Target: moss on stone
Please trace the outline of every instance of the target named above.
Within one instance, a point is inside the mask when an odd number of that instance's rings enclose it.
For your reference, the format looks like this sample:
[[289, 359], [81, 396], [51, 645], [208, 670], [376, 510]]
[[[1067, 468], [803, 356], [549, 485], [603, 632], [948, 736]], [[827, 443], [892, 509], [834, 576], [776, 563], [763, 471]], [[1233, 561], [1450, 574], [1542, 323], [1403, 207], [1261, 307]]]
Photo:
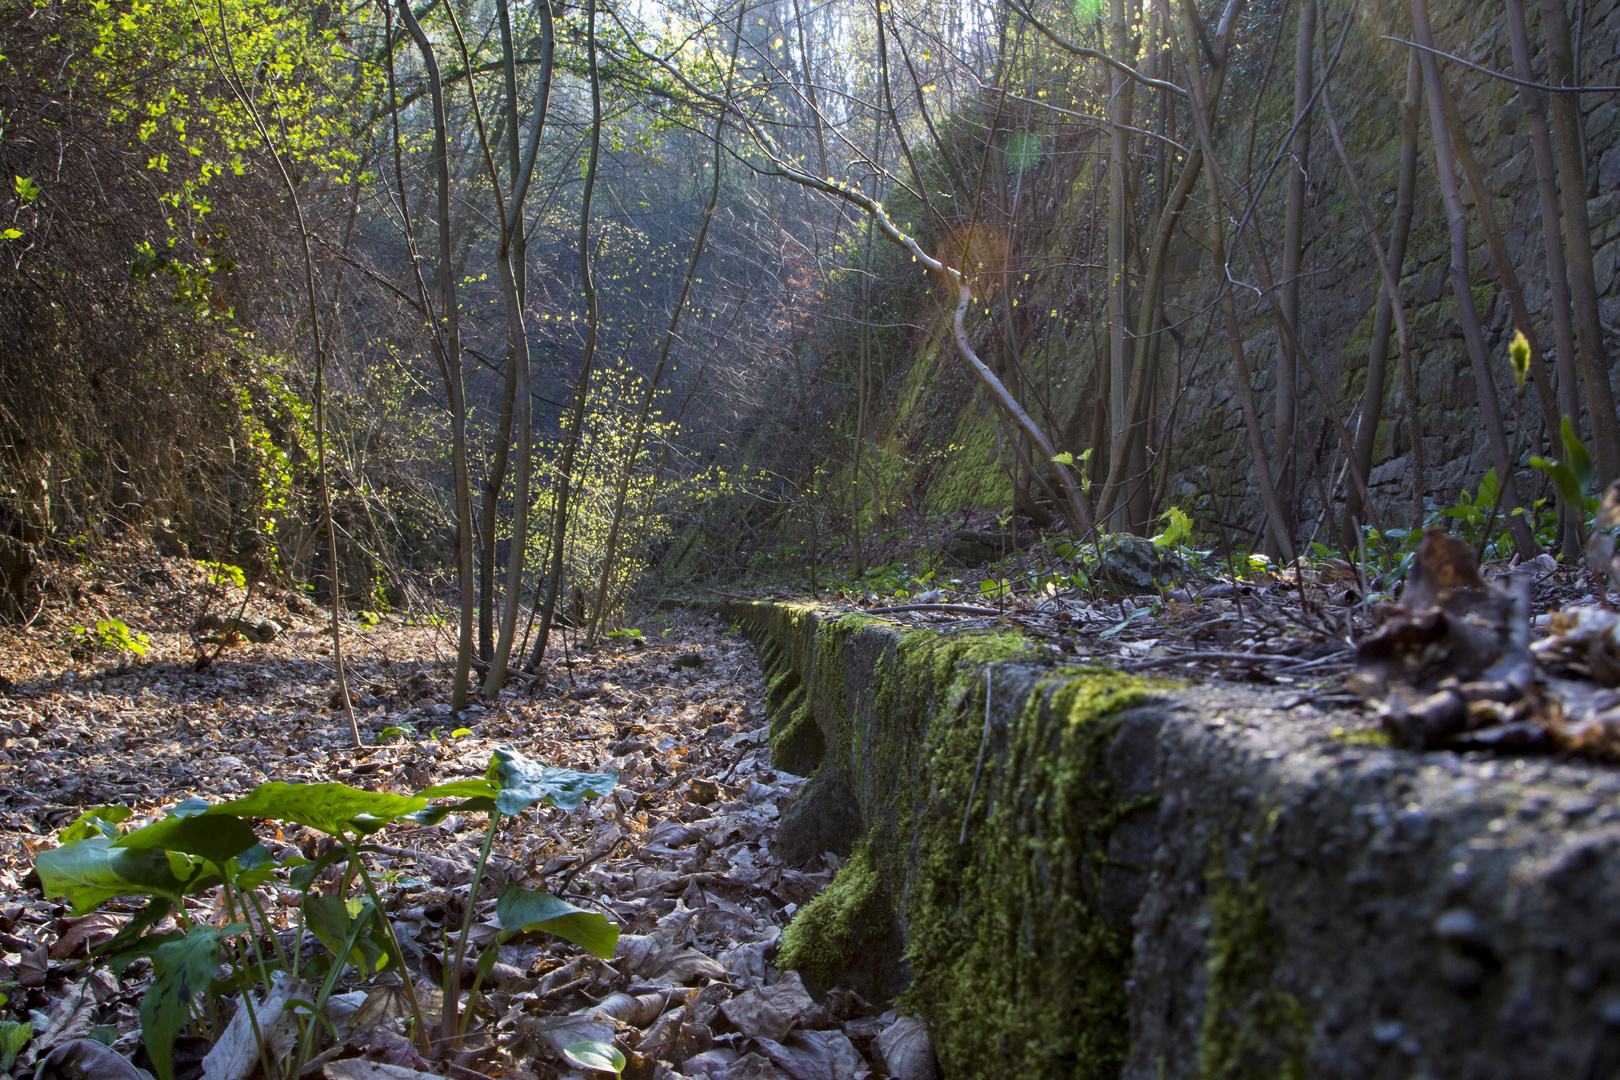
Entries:
[[[1114, 671], [1055, 671], [1032, 685], [1028, 666], [992, 678], [992, 742], [977, 788], [973, 779], [984, 729], [986, 665], [1042, 662], [1028, 640], [1015, 631], [945, 633], [875, 629], [869, 617], [817, 618], [813, 629], [786, 615], [761, 613], [792, 637], [777, 638], [784, 654], [802, 655], [804, 697], [792, 724], [816, 728], [827, 739], [822, 768], [836, 768], [854, 790], [869, 831], [827, 890], [800, 911], [784, 934], [779, 966], [800, 970], [813, 986], [857, 982], [878, 961], [887, 966], [896, 989], [911, 977], [901, 1003], [929, 1019], [946, 1075], [991, 1079], [1037, 1077], [1116, 1078], [1128, 1051], [1127, 979], [1131, 942], [1102, 918], [1098, 898], [1111, 835], [1122, 818], [1144, 806], [1122, 804], [1106, 777], [1106, 756], [1119, 727], [1118, 713], [1153, 692], [1156, 684]], [[902, 924], [909, 938], [902, 958], [894, 932]], [[971, 793], [967, 841], [960, 833]]]
[[828, 886], [797, 913], [783, 932], [777, 963], [780, 969], [798, 971], [816, 983], [827, 987], [849, 968], [860, 966], [873, 946], [887, 936], [892, 919], [892, 903], [871, 854], [869, 840], [863, 839], [857, 844], [848, 861], [835, 874]]
[[954, 432], [946, 459], [936, 468], [927, 499], [928, 508], [935, 513], [953, 513], [961, 510], [1005, 505], [1012, 500], [1011, 478], [997, 451], [996, 418], [987, 411], [971, 408], [964, 411]]
[[821, 731], [814, 718], [808, 696], [801, 695], [796, 709], [790, 714], [784, 712], [787, 721], [779, 725], [774, 724], [769, 742], [774, 766], [793, 774], [806, 775], [814, 771], [822, 762], [825, 756], [825, 742]]
[[[916, 975], [906, 1003], [934, 1021], [939, 1055], [947, 1073], [963, 1077], [1117, 1077], [1128, 1048], [1126, 982], [1130, 944], [1102, 920], [1095, 906], [1108, 838], [1124, 811], [1102, 773], [1104, 755], [1117, 729], [1115, 714], [1152, 690], [1144, 680], [1112, 672], [1089, 672], [1046, 679], [1026, 699], [995, 772], [988, 765], [973, 800], [967, 842], [961, 843], [962, 808], [971, 790], [982, 726], [952, 723], [930, 742], [928, 807], [917, 823], [918, 861], [906, 913], [911, 940], [908, 956]], [[969, 712], [982, 711], [981, 694]]]
[[1205, 875], [1209, 887], [1208, 986], [1199, 1043], [1199, 1080], [1305, 1080], [1312, 1022], [1308, 1011], [1296, 996], [1276, 984], [1276, 972], [1284, 956], [1284, 945], [1271, 917], [1269, 896], [1258, 876], [1252, 851], [1245, 877], [1235, 877], [1228, 868], [1228, 853], [1223, 843], [1212, 843]]
[[800, 676], [789, 667], [784, 666], [770, 677], [767, 683], [766, 698], [766, 709], [773, 715], [781, 709], [789, 697], [799, 688]]

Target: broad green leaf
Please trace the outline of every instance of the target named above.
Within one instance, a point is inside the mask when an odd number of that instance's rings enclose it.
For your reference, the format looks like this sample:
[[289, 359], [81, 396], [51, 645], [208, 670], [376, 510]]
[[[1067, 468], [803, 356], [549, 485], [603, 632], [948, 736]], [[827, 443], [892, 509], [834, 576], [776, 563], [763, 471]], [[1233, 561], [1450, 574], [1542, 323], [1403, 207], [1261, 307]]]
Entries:
[[234, 884], [241, 890], [250, 891], [257, 888], [272, 877], [276, 869], [308, 866], [311, 861], [299, 856], [290, 856], [279, 863], [262, 844], [257, 843], [230, 861], [226, 868]]
[[488, 797], [478, 797], [464, 800], [458, 803], [430, 806], [422, 810], [406, 815], [407, 820], [426, 826], [436, 825], [452, 812], [476, 813], [490, 813], [496, 811], [497, 805], [495, 799]]
[[105, 960], [110, 971], [120, 975], [134, 962], [141, 959], [151, 959], [159, 948], [168, 943], [183, 940], [185, 932], [177, 929], [162, 933], [149, 934], [136, 940], [132, 945], [118, 952], [106, 955]]
[[0, 1021], [0, 1071], [10, 1072], [17, 1056], [33, 1036], [33, 1028], [31, 1023], [11, 1021]]
[[162, 921], [173, 908], [173, 902], [168, 896], [158, 895], [149, 898], [143, 910], [123, 926], [113, 938], [93, 951], [92, 956], [115, 959], [146, 930]]
[[45, 897], [67, 899], [75, 916], [88, 913], [105, 901], [123, 895], [166, 895], [177, 899], [184, 887], [170, 868], [169, 861], [161, 851], [113, 848], [109, 837], [91, 837], [39, 854], [35, 862]]
[[621, 1074], [627, 1063], [622, 1053], [609, 1043], [587, 1041], [564, 1047], [563, 1054], [575, 1064], [588, 1069]]
[[418, 792], [417, 795], [424, 798], [466, 798], [487, 797], [493, 799], [501, 790], [490, 779], [467, 779], [438, 784]]
[[139, 1012], [143, 1039], [159, 1080], [173, 1080], [173, 1046], [175, 1038], [189, 1018], [191, 1001], [194, 995], [206, 989], [219, 964], [220, 946], [226, 931], [197, 925], [181, 939], [160, 945], [153, 955], [153, 981], [142, 1001]]
[[183, 884], [185, 891], [193, 893], [206, 888], [211, 888], [221, 883], [223, 875], [207, 860], [182, 851], [156, 848], [165, 857], [169, 865], [171, 873]]
[[115, 837], [118, 831], [116, 826], [129, 818], [133, 811], [128, 807], [118, 805], [97, 806], [82, 814], [57, 835], [58, 844], [64, 845], [83, 839], [100, 836]]
[[582, 947], [603, 960], [613, 959], [620, 928], [604, 915], [578, 908], [548, 893], [527, 890], [514, 883], [505, 887], [497, 900], [496, 915], [504, 931], [511, 933], [538, 930], [554, 934]]
[[1580, 486], [1574, 470], [1566, 463], [1558, 461], [1552, 461], [1532, 455], [1529, 462], [1532, 466], [1542, 471], [1552, 479], [1560, 497], [1571, 507], [1581, 507], [1583, 503], [1583, 490]]
[[406, 814], [422, 809], [426, 804], [424, 798], [366, 791], [339, 783], [292, 785], [277, 781], [260, 785], [243, 798], [211, 807], [205, 814], [264, 818], [293, 822], [335, 836], [351, 831], [365, 835]]
[[183, 818], [196, 816], [206, 812], [214, 806], [209, 800], [196, 796], [192, 796], [171, 807], [168, 813], [174, 816]]
[[475, 966], [478, 976], [482, 979], [487, 979], [499, 959], [500, 951], [500, 938], [491, 941], [479, 955]]
[[495, 782], [501, 789], [495, 803], [502, 814], [515, 815], [542, 801], [564, 810], [575, 809], [588, 795], [608, 796], [617, 784], [617, 773], [586, 773], [573, 770], [541, 766], [512, 748], [500, 748], [493, 753], [487, 778]]
[[219, 815], [182, 816], [172, 814], [124, 836], [114, 842], [114, 847], [136, 850], [158, 849], [189, 854], [207, 860], [222, 871], [227, 862], [258, 844], [258, 839], [250, 825], [239, 817]]
[[[1561, 425], [1561, 434], [1565, 452], [1565, 459], [1572, 470], [1578, 485], [1581, 496], [1589, 489], [1595, 477], [1595, 467], [1587, 448], [1578, 436], [1571, 417], [1564, 416]], [[1578, 499], [1573, 501], [1572, 505], [1579, 509], [1582, 503]]]
[[1177, 546], [1190, 537], [1192, 532], [1191, 518], [1183, 511], [1172, 505], [1162, 517], [1168, 521], [1167, 528], [1161, 533], [1151, 538], [1155, 545], [1167, 548]]
[[381, 970], [387, 964], [387, 953], [365, 933], [373, 928], [375, 908], [369, 899], [351, 902], [336, 896], [307, 895], [301, 904], [308, 928], [335, 957], [340, 957], [360, 970], [363, 975], [369, 976]]
[[[247, 889], [255, 888], [266, 880], [278, 865], [273, 856], [261, 843], [257, 842], [231, 859], [225, 867], [230, 880], [240, 888]], [[301, 865], [309, 860], [300, 860]]]
[[334, 862], [347, 858], [348, 853], [342, 847], [335, 847], [318, 857], [312, 862], [304, 862], [289, 875], [291, 885], [300, 891], [307, 890], [319, 873]]

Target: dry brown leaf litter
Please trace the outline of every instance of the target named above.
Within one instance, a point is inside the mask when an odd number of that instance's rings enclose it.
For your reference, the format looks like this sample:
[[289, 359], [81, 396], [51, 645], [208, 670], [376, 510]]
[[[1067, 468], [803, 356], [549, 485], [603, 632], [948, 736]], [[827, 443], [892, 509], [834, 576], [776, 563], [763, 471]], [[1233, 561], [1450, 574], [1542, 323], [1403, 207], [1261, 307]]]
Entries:
[[[559, 1048], [589, 1038], [615, 1042], [632, 1057], [631, 1076], [795, 1077], [926, 1076], [933, 1067], [925, 1027], [835, 991], [818, 1004], [770, 964], [783, 924], [831, 878], [836, 857], [784, 868], [769, 857], [776, 817], [803, 779], [771, 770], [764, 747], [763, 687], [748, 646], [715, 624], [682, 617], [643, 650], [620, 644], [556, 660], [542, 694], [505, 694], [496, 706], [452, 718], [445, 693], [453, 642], [444, 627], [390, 619], [369, 627], [345, 620], [351, 690], [367, 739], [393, 726], [413, 735], [356, 752], [333, 700], [335, 681], [322, 616], [296, 595], [259, 590], [249, 602], [196, 565], [132, 548], [99, 565], [54, 567], [46, 601], [27, 628], [0, 638], [0, 673], [10, 680], [0, 717], [0, 819], [0, 962], [17, 985], [9, 1009], [37, 1029], [23, 1064], [38, 1063], [41, 1076], [112, 1075], [137, 1047], [141, 972], [85, 971], [83, 956], [118, 930], [131, 907], [70, 919], [26, 889], [31, 856], [85, 807], [117, 801], [146, 817], [192, 793], [226, 798], [268, 779], [342, 782], [400, 793], [483, 771], [492, 747], [510, 744], [552, 765], [622, 772], [616, 795], [568, 814], [545, 809], [503, 829], [488, 874], [489, 892], [515, 880], [611, 910], [626, 932], [612, 965], [539, 937], [504, 946], [474, 1037], [453, 1053], [425, 1061], [402, 1035], [399, 988], [336, 997], [330, 1019], [346, 1038], [321, 1060], [327, 1077], [574, 1076]], [[1058, 657], [1171, 674], [1297, 685], [1303, 701], [1341, 696], [1353, 641], [1378, 640], [1396, 613], [1412, 623], [1413, 608], [1367, 608], [1349, 566], [1326, 560], [1254, 579], [1183, 585], [1151, 599], [1073, 593], [985, 602], [967, 592], [889, 606], [831, 596], [822, 605], [949, 632], [989, 625], [1017, 625]], [[1620, 709], [1616, 621], [1580, 574], [1540, 567], [1510, 621], [1496, 601], [1454, 612], [1497, 629], [1539, 612], [1531, 652], [1589, 751], [1606, 747]], [[458, 925], [483, 823], [449, 818], [436, 827], [384, 834], [378, 869], [400, 889], [391, 912], [424, 989], [443, 976], [436, 955], [442, 935]], [[142, 663], [95, 648], [68, 627], [119, 617], [154, 646]], [[274, 642], [209, 640], [207, 613], [278, 624]], [[279, 930], [294, 923], [296, 894], [271, 890], [265, 899]], [[208, 1042], [183, 1039], [176, 1059], [201, 1076]], [[1457, 679], [1467, 648], [1438, 656], [1437, 680]], [[1484, 694], [1463, 711], [1500, 720]], [[288, 834], [278, 840], [314, 852], [316, 837]], [[99, 1028], [113, 1040], [113, 1053], [81, 1037]], [[1518, 658], [1526, 634], [1498, 638]], [[483, 947], [495, 929], [481, 921], [473, 945]], [[697, 669], [674, 665], [683, 653], [702, 657]], [[204, 672], [195, 670], [198, 656], [218, 654]]]
[[[75, 920], [28, 881], [33, 854], [54, 845], [53, 833], [90, 806], [119, 802], [143, 819], [192, 794], [225, 799], [267, 780], [340, 782], [401, 794], [453, 778], [483, 774], [493, 748], [507, 744], [550, 765], [620, 772], [616, 793], [567, 814], [547, 807], [502, 825], [474, 925], [473, 956], [493, 937], [493, 897], [512, 880], [612, 913], [623, 932], [611, 965], [540, 933], [503, 946], [468, 1040], [425, 1061], [403, 1033], [404, 997], [398, 984], [336, 995], [327, 1017], [344, 1037], [307, 1075], [354, 1078], [432, 1076], [580, 1077], [559, 1051], [586, 1038], [616, 1043], [632, 1061], [627, 1077], [834, 1078], [929, 1073], [926, 1037], [882, 1040], [898, 1020], [837, 989], [817, 1005], [792, 973], [780, 976], [770, 964], [783, 926], [833, 875], [836, 856], [784, 867], [769, 854], [777, 817], [804, 779], [769, 768], [761, 679], [748, 643], [710, 620], [676, 615], [663, 632], [647, 623], [648, 647], [617, 645], [555, 657], [542, 692], [504, 693], [498, 703], [452, 717], [447, 701], [451, 644], [444, 628], [391, 618], [369, 627], [345, 618], [345, 651], [356, 712], [368, 742], [391, 727], [410, 734], [356, 750], [332, 697], [336, 681], [321, 616], [299, 597], [257, 591], [243, 615], [279, 624], [273, 643], [237, 639], [198, 672], [200, 617], [241, 611], [242, 590], [209, 583], [206, 570], [130, 548], [110, 581], [73, 567], [54, 567], [54, 595], [26, 629], [0, 637], [0, 671], [11, 681], [0, 710], [0, 981], [14, 981], [8, 1015], [36, 1027], [15, 1074], [135, 1076], [145, 1059], [136, 1015], [149, 967], [139, 962], [119, 977], [84, 962], [137, 908], [122, 902]], [[395, 888], [390, 913], [429, 1012], [442, 973], [441, 941], [459, 927], [485, 821], [451, 816], [432, 828], [394, 828], [380, 835], [374, 869]], [[227, 1028], [218, 1045], [184, 1035], [175, 1049], [179, 1077], [234, 1075], [220, 1061], [243, 1048]], [[116, 617], [152, 642], [144, 660], [94, 647], [66, 627]], [[298, 894], [270, 885], [261, 891], [274, 933], [292, 934]], [[271, 848], [315, 854], [322, 838], [292, 830], [264, 839]], [[207, 897], [194, 901], [193, 918], [226, 922]], [[676, 657], [694, 654], [701, 666], [676, 668]]]

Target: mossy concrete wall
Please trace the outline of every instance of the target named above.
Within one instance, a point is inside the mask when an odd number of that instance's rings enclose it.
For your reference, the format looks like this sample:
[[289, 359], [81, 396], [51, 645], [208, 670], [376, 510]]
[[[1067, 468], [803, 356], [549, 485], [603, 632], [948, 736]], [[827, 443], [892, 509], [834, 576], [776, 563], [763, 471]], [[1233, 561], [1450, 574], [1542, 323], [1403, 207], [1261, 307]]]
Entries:
[[1430, 1078], [1609, 1077], [1620, 1065], [1620, 775], [1596, 765], [1399, 752], [1366, 743], [1364, 718], [1328, 713], [1285, 692], [1153, 685], [1118, 673], [1064, 669], [1015, 633], [909, 630], [862, 616], [827, 616], [803, 606], [733, 603], [725, 611], [752, 634], [768, 672], [798, 680], [772, 714], [781, 767], [815, 776], [783, 818], [777, 848], [801, 858], [828, 849], [850, 858], [831, 886], [788, 927], [779, 963], [800, 969], [813, 986], [852, 985], [871, 996], [895, 998], [930, 1021], [946, 1077]]

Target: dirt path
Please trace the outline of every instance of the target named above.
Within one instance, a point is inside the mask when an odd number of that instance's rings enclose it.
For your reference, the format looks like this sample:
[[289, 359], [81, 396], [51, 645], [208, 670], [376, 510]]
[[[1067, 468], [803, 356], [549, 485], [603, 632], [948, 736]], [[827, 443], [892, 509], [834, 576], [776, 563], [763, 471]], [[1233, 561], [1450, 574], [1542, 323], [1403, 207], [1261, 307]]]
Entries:
[[[494, 706], [450, 715], [444, 630], [395, 620], [345, 626], [351, 686], [366, 747], [355, 749], [335, 692], [329, 645], [312, 610], [300, 618], [271, 596], [257, 599], [247, 613], [282, 623], [275, 642], [231, 645], [205, 672], [194, 671], [183, 582], [168, 590], [149, 566], [145, 586], [81, 590], [88, 607], [151, 639], [145, 661], [126, 666], [50, 618], [4, 640], [2, 657], [13, 682], [0, 704], [0, 977], [10, 983], [6, 1016], [34, 1027], [14, 1074], [70, 1075], [51, 1053], [89, 1035], [152, 1069], [141, 1043], [138, 1010], [152, 966], [138, 961], [116, 977], [85, 962], [140, 906], [115, 900], [81, 919], [39, 893], [31, 862], [86, 808], [128, 805], [137, 823], [192, 795], [220, 802], [268, 781], [344, 783], [373, 791], [409, 794], [436, 783], [484, 776], [493, 749], [509, 746], [546, 765], [619, 773], [614, 794], [567, 813], [547, 806], [503, 821], [481, 892], [475, 945], [492, 937], [493, 896], [508, 882], [550, 891], [583, 908], [608, 912], [621, 926], [617, 958], [608, 964], [550, 935], [532, 934], [502, 948], [471, 1038], [425, 1058], [402, 1037], [403, 1019], [352, 1033], [328, 1053], [325, 1076], [374, 1076], [363, 1062], [436, 1075], [533, 1077], [584, 1076], [559, 1051], [588, 1037], [614, 1042], [630, 1057], [625, 1076], [704, 1075], [720, 1079], [886, 1075], [875, 1039], [884, 1023], [848, 993], [816, 1005], [792, 974], [781, 979], [770, 965], [783, 925], [832, 877], [835, 856], [788, 868], [769, 855], [776, 819], [803, 779], [773, 771], [765, 748], [764, 689], [750, 646], [736, 633], [701, 616], [675, 615], [644, 622], [645, 646], [621, 640], [553, 664], [549, 684], [535, 694], [506, 692]], [[438, 946], [457, 931], [485, 827], [483, 814], [451, 815], [434, 827], [393, 827], [378, 835], [373, 870], [394, 887], [386, 903], [424, 999], [443, 976]], [[296, 938], [298, 894], [283, 883], [265, 889], [272, 929]], [[198, 1077], [210, 1042], [196, 1025], [176, 1046], [176, 1076]], [[271, 851], [317, 855], [318, 834], [259, 829]], [[193, 902], [194, 919], [224, 924], [216, 891]]]

